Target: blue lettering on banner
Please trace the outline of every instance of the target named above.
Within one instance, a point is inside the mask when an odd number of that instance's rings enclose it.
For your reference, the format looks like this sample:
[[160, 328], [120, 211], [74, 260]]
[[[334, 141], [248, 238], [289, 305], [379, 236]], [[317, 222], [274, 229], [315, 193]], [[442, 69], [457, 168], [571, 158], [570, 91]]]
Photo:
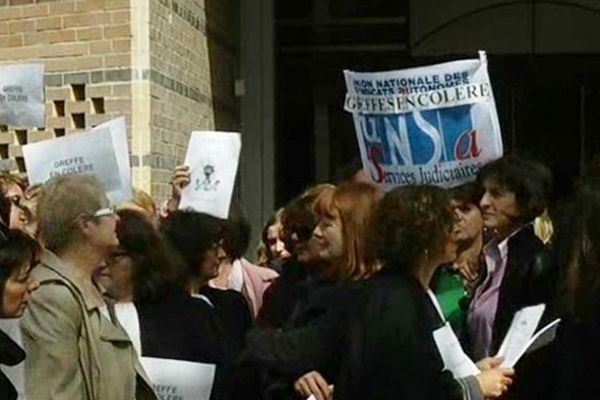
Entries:
[[383, 173], [382, 166], [420, 166], [437, 164], [441, 162], [460, 161], [477, 158], [481, 152], [477, 144], [477, 131], [473, 128], [471, 112], [472, 105], [463, 105], [454, 107], [393, 115], [363, 115], [359, 117], [361, 134], [369, 158], [378, 173], [373, 177], [378, 183], [382, 181]]

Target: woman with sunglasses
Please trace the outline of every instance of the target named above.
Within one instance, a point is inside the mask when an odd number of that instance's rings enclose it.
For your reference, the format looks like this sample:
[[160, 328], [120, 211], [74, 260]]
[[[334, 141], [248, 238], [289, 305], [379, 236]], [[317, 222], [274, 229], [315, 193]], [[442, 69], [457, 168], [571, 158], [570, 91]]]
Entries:
[[[32, 292], [37, 289], [38, 284], [33, 278], [30, 273], [41, 252], [41, 248], [35, 240], [19, 230], [12, 230], [7, 232], [6, 238], [0, 239], [0, 318], [5, 319], [19, 318], [23, 315]], [[8, 334], [0, 329], [0, 399], [11, 400], [17, 399], [17, 395], [24, 395], [24, 383], [23, 371], [18, 366], [25, 358], [25, 352]]]
[[302, 295], [302, 285], [312, 279], [313, 275], [317, 274], [320, 266], [319, 251], [317, 242], [312, 233], [319, 220], [316, 208], [322, 198], [333, 192], [335, 186], [328, 184], [319, 184], [309, 189], [292, 201], [284, 208], [281, 218], [283, 239], [286, 247], [290, 251], [291, 255], [282, 266], [280, 275], [267, 290], [264, 295], [263, 306], [257, 318], [258, 325], [264, 328], [280, 328], [284, 326], [290, 317]]
[[366, 227], [373, 208], [381, 195], [376, 188], [366, 183], [347, 183], [329, 191], [323, 192], [314, 205], [315, 213], [319, 216], [318, 223], [311, 234], [319, 261], [318, 267], [313, 267], [311, 277], [298, 287], [299, 296], [294, 308], [282, 330], [253, 331], [248, 337], [248, 347], [245, 362], [258, 364], [272, 375], [266, 394], [272, 398], [295, 398], [298, 394], [307, 397], [313, 394], [320, 400], [330, 397], [329, 384], [333, 383], [338, 370], [337, 337], [340, 327], [340, 314], [351, 298], [357, 282], [372, 275], [379, 267], [369, 256], [365, 245]]
[[32, 273], [41, 286], [32, 295], [28, 310], [21, 322], [24, 343], [28, 356], [26, 360], [26, 396], [31, 399], [56, 398], [67, 400], [156, 399], [154, 392], [141, 366], [129, 337], [115, 318], [110, 302], [105, 301], [104, 292], [92, 279], [97, 266], [112, 253], [119, 243], [115, 230], [118, 218], [111, 207], [99, 180], [91, 175], [54, 177], [43, 186], [38, 205], [39, 235], [46, 248], [39, 264]]

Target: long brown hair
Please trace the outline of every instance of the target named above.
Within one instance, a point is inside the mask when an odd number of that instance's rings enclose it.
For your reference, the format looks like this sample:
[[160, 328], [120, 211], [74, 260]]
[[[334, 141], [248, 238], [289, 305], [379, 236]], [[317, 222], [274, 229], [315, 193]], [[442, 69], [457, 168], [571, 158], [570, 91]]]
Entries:
[[337, 280], [356, 280], [368, 277], [378, 270], [378, 266], [372, 253], [366, 243], [367, 231], [374, 207], [382, 195], [377, 188], [370, 184], [360, 182], [358, 183], [344, 183], [331, 192], [328, 199], [323, 198], [318, 211], [324, 216], [332, 218], [339, 214], [342, 230], [342, 256], [331, 265], [326, 274], [329, 278]]

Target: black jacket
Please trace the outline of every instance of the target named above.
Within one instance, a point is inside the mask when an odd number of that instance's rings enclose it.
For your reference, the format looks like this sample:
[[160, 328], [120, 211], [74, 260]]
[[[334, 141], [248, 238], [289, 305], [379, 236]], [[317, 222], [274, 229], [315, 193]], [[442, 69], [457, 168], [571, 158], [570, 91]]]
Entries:
[[257, 317], [257, 325], [264, 328], [281, 328], [286, 323], [297, 304], [301, 295], [300, 290], [300, 284], [306, 281], [308, 277], [308, 273], [305, 265], [297, 260], [291, 260], [282, 266], [282, 270], [281, 274], [266, 291], [263, 298], [263, 305]]
[[334, 391], [334, 398], [343, 400], [434, 399], [462, 399], [463, 393], [460, 385], [449, 372], [443, 372], [443, 364], [433, 338], [432, 332], [441, 326], [442, 322], [427, 294], [416, 280], [403, 272], [385, 269], [364, 284], [364, 290], [356, 297], [351, 315], [344, 333], [341, 372]]
[[[2, 331], [0, 329], [0, 364], [11, 366], [17, 365], [25, 359], [25, 351], [7, 335]], [[18, 393], [8, 378], [0, 370], [0, 399], [5, 400], [16, 400]]]
[[[557, 270], [550, 253], [535, 234], [532, 225], [527, 225], [508, 240], [508, 250], [506, 270], [500, 288], [497, 309], [493, 327], [491, 354], [496, 354], [500, 347], [509, 328], [515, 313], [524, 307], [544, 303], [549, 306], [553, 303], [556, 291]], [[502, 399], [529, 399], [546, 398], [548, 376], [548, 363], [552, 363], [552, 346], [548, 346], [535, 352], [525, 355], [516, 366], [516, 378], [508, 393], [504, 395]], [[549, 321], [543, 318], [540, 326]]]
[[343, 285], [311, 277], [296, 285], [296, 303], [283, 327], [279, 329], [255, 329], [248, 334], [246, 351], [242, 355], [241, 363], [259, 368], [262, 372], [263, 398], [268, 399], [287, 399], [296, 397], [293, 384], [297, 378], [309, 371], [318, 370], [330, 383], [334, 383], [339, 367], [338, 346], [341, 321], [340, 315], [347, 307], [352, 285]]
[[157, 302], [136, 303], [140, 326], [140, 331], [142, 350], [142, 356], [169, 359], [216, 364], [215, 379], [211, 396], [211, 400], [227, 400], [231, 398], [231, 392], [233, 377], [232, 369], [233, 357], [230, 353], [231, 345], [227, 332], [214, 309], [204, 300], [193, 298], [182, 291], [173, 288], [170, 294]]

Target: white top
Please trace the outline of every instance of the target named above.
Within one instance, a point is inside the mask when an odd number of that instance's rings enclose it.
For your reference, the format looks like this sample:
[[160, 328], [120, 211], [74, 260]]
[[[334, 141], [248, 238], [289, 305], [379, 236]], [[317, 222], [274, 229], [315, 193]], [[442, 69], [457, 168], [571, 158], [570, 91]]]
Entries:
[[[25, 389], [25, 363], [22, 362], [14, 366], [0, 365], [0, 369], [8, 378], [15, 388], [18, 394], [17, 400], [26, 400]], [[0, 319], [0, 329], [5, 333], [15, 342], [20, 346], [23, 347], [22, 335], [21, 332], [19, 319]]]

